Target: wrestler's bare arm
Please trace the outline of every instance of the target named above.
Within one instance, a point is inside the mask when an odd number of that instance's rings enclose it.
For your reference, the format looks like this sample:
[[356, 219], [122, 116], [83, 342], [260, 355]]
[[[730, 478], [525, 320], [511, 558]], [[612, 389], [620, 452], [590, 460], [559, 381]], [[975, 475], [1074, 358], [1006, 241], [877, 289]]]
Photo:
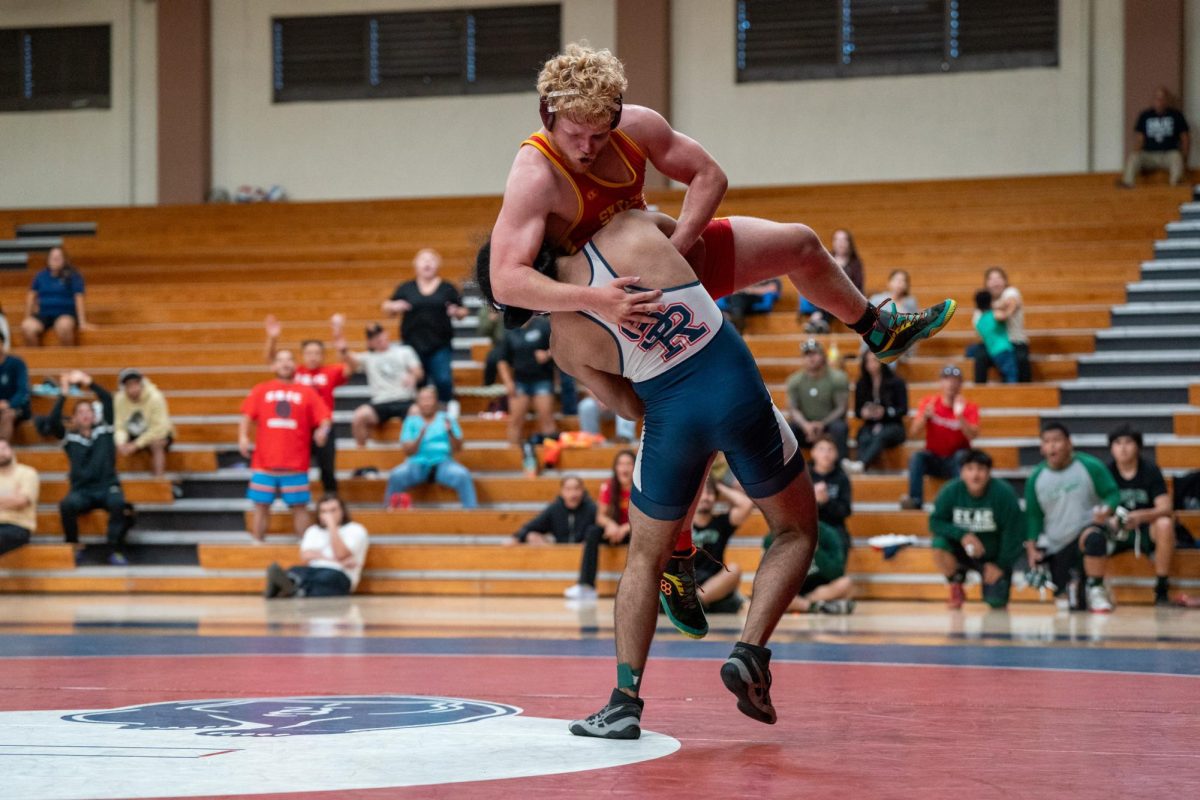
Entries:
[[552, 314], [551, 319], [552, 330], [551, 353], [556, 366], [574, 377], [591, 391], [599, 401], [624, 418], [638, 421], [644, 414], [644, 406], [627, 379], [588, 363], [596, 358], [598, 354], [611, 350], [611, 343], [593, 335], [593, 331], [607, 338], [606, 334], [592, 322], [572, 314]]
[[676, 229], [671, 235], [672, 244], [682, 253], [686, 253], [695, 243], [717, 210], [728, 186], [727, 176], [713, 157], [695, 140], [673, 129], [661, 115], [651, 109], [639, 106], [627, 106], [621, 127], [644, 149], [651, 163], [666, 176], [688, 186]]
[[493, 296], [501, 303], [537, 311], [590, 311], [607, 320], [627, 324], [652, 323], [655, 319], [647, 314], [656, 309], [660, 291], [627, 294], [623, 287], [638, 282], [636, 276], [619, 279], [600, 289], [556, 282], [531, 268], [545, 235], [547, 217], [551, 212], [544, 200], [556, 191], [555, 176], [533, 160], [533, 152], [527, 149], [518, 154], [508, 180], [501, 210], [492, 233], [490, 264]]

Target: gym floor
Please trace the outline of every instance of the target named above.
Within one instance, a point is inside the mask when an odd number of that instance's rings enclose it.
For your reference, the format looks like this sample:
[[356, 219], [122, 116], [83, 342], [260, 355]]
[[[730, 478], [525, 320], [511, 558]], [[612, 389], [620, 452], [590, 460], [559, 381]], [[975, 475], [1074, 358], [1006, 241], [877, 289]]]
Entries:
[[849, 617], [786, 617], [772, 641], [776, 726], [765, 726], [740, 715], [717, 673], [741, 627], [736, 615], [713, 616], [710, 636], [699, 642], [682, 638], [662, 620], [644, 679], [643, 739], [631, 743], [571, 737], [565, 723], [603, 706], [614, 680], [611, 601], [571, 607], [562, 600], [489, 597], [389, 597], [271, 601], [245, 596], [6, 596], [0, 598], [0, 745], [5, 797], [21, 800], [186, 797], [439, 798], [721, 796], [792, 799], [804, 795], [870, 798], [1123, 798], [1200, 796], [1200, 611], [1123, 606], [1109, 616], [1057, 612], [1052, 603], [1016, 605], [1001, 613], [974, 603], [955, 613], [933, 603], [864, 603]]

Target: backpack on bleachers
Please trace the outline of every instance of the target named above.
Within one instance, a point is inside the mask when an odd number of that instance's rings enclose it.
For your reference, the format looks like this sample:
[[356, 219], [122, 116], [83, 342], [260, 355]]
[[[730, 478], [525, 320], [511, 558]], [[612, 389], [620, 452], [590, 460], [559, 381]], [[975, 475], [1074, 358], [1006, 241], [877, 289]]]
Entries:
[[[1200, 510], [1200, 469], [1188, 473], [1174, 480], [1174, 498], [1173, 503], [1176, 511], [1189, 511]], [[1176, 521], [1175, 529], [1177, 547], [1186, 548], [1193, 548], [1197, 546], [1194, 534], [1180, 522]]]

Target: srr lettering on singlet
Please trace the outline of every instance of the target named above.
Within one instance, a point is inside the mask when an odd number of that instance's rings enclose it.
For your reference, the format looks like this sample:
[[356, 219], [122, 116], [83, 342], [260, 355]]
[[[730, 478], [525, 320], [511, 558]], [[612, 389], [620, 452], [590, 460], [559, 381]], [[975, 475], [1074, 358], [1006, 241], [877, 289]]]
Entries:
[[674, 303], [661, 312], [654, 312], [656, 323], [642, 323], [632, 330], [623, 326], [619, 330], [630, 342], [634, 342], [642, 351], [649, 352], [656, 347], [661, 347], [663, 352], [659, 354], [664, 362], [668, 362], [702, 340], [710, 330], [709, 326], [705, 323], [693, 325], [694, 314], [691, 308], [683, 303]]

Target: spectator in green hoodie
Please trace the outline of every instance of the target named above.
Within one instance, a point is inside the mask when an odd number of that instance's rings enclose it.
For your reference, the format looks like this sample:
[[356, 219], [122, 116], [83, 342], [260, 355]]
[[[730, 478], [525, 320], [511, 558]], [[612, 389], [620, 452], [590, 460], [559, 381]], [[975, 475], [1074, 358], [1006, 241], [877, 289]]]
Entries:
[[1013, 564], [1020, 555], [1025, 537], [1025, 522], [1016, 493], [1005, 481], [991, 478], [992, 459], [986, 452], [972, 448], [964, 458], [959, 478], [949, 481], [936, 496], [934, 509], [929, 518], [935, 560], [950, 585], [949, 607], [960, 609], [965, 598], [963, 586], [967, 571], [977, 571], [983, 579], [983, 599], [992, 608], [1005, 608], [1009, 599]]

